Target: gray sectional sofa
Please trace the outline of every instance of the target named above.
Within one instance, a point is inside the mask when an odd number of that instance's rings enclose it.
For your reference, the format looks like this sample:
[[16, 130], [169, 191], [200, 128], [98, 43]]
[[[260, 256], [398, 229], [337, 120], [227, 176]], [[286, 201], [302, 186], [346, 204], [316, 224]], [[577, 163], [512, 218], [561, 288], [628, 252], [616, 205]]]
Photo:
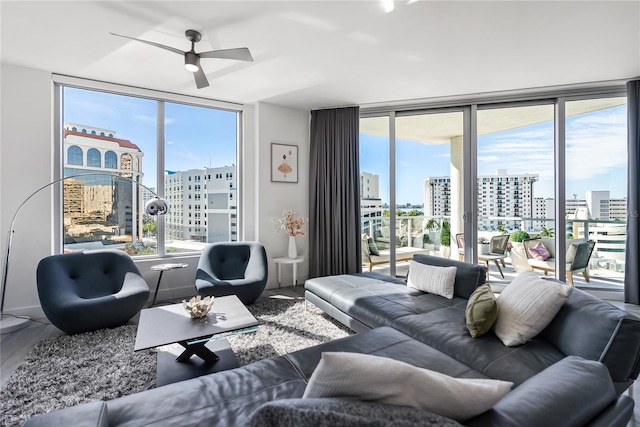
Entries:
[[[397, 408], [377, 404], [331, 399], [302, 399], [305, 389], [324, 352], [352, 352], [386, 357], [460, 378], [491, 378], [512, 381], [516, 386], [491, 409], [463, 423], [468, 426], [625, 426], [633, 413], [633, 400], [621, 394], [639, 374], [640, 320], [602, 301], [576, 289], [551, 324], [532, 341], [518, 347], [506, 347], [491, 333], [472, 339], [465, 327], [464, 311], [468, 297], [485, 279], [485, 267], [416, 254], [415, 261], [437, 265], [456, 265], [455, 296], [450, 300], [408, 288], [403, 281], [373, 273], [309, 279], [306, 283], [306, 298], [334, 317], [360, 333], [282, 356], [263, 360], [243, 367], [169, 385], [105, 402], [93, 402], [34, 417], [26, 423], [28, 427], [58, 425], [90, 426], [193, 425], [229, 426], [312, 425], [411, 425], [408, 420], [426, 420], [429, 416], [417, 409]], [[399, 424], [398, 416], [407, 422]]]

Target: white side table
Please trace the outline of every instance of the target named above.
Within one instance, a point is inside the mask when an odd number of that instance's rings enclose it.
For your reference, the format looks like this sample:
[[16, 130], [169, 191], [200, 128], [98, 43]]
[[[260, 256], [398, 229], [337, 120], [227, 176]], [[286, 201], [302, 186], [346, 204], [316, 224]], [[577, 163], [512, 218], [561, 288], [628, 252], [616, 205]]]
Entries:
[[277, 265], [278, 269], [278, 284], [280, 288], [281, 282], [281, 268], [282, 264], [288, 264], [292, 265], [293, 271], [293, 286], [295, 287], [297, 283], [297, 265], [305, 260], [303, 256], [300, 256], [293, 259], [286, 257], [278, 257], [274, 258], [274, 261]]
[[156, 288], [154, 294], [152, 302], [150, 306], [151, 307], [155, 306], [158, 291], [161, 283], [162, 276], [164, 271], [170, 271], [175, 269], [179, 269], [188, 267], [188, 264], [182, 263], [166, 263], [164, 264], [159, 264], [151, 266], [150, 269], [154, 271], [160, 271], [159, 275]]

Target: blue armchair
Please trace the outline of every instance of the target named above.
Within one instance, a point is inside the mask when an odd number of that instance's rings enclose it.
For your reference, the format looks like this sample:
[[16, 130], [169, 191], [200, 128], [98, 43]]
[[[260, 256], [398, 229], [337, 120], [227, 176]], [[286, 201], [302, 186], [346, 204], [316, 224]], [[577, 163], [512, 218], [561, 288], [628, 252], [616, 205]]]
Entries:
[[199, 259], [195, 283], [198, 293], [203, 296], [218, 296], [235, 295], [246, 305], [251, 304], [260, 297], [267, 283], [268, 269], [266, 253], [264, 246], [257, 242], [218, 242], [206, 246]]
[[102, 250], [82, 253], [74, 253], [49, 256], [41, 260], [37, 268], [37, 285], [40, 302], [46, 316], [55, 326], [69, 334], [73, 334], [122, 325], [138, 313], [149, 299], [149, 288], [130, 256], [124, 252], [116, 250]]

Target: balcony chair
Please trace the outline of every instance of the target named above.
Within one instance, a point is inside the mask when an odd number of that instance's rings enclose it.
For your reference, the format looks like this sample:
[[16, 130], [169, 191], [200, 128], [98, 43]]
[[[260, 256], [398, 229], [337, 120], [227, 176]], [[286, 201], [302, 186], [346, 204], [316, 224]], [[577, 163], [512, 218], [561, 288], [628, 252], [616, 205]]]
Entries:
[[[588, 269], [591, 256], [595, 247], [595, 241], [591, 240], [587, 241], [580, 241], [583, 239], [576, 239], [580, 242], [572, 242], [568, 247], [566, 254], [566, 273], [567, 283], [572, 286], [574, 285], [573, 280], [573, 274], [578, 272], [582, 274], [586, 282], [590, 281]], [[553, 255], [553, 239], [549, 239], [549, 241], [546, 245], [542, 239], [529, 239], [523, 241], [528, 264], [531, 271], [538, 269], [543, 271], [545, 275], [549, 272], [555, 272], [555, 257], [551, 257], [545, 260], [536, 259], [529, 250], [542, 241], [547, 250]]]
[[[506, 249], [510, 235], [498, 235], [491, 238], [489, 246], [489, 254], [484, 254], [478, 253], [478, 260], [485, 262], [487, 274], [487, 280], [489, 277], [489, 264], [492, 260], [503, 278], [505, 277], [498, 261], [505, 267]], [[464, 237], [463, 233], [457, 233], [455, 237], [458, 248], [459, 261], [464, 261]]]
[[251, 304], [260, 297], [267, 283], [268, 269], [266, 253], [264, 246], [257, 242], [219, 242], [207, 245], [201, 254], [198, 264], [195, 282], [195, 286], [199, 294], [203, 296], [218, 296], [235, 295], [246, 305]]
[[485, 261], [487, 272], [487, 279], [489, 276], [489, 264], [492, 260], [498, 269], [503, 279], [505, 277], [500, 266], [500, 262], [504, 268], [505, 266], [506, 250], [510, 235], [506, 234], [504, 235], [499, 235], [491, 237], [489, 248], [489, 254], [478, 254], [478, 261]]
[[51, 323], [68, 334], [74, 334], [122, 325], [138, 313], [149, 299], [149, 288], [132, 259], [127, 253], [117, 250], [100, 250], [49, 256], [41, 260], [37, 268], [37, 288], [42, 309]]
[[462, 233], [457, 233], [455, 236], [456, 243], [458, 249], [459, 261], [463, 261], [464, 259], [464, 234]]

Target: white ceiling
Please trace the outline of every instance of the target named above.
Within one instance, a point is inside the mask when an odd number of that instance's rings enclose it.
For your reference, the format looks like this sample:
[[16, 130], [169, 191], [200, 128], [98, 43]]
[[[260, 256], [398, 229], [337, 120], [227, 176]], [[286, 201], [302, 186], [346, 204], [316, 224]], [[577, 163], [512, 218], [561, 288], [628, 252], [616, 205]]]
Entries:
[[[4, 1], [0, 1], [2, 62], [74, 76], [241, 103], [262, 101], [298, 108], [309, 109], [336, 106], [381, 104], [397, 101], [634, 78], [640, 76], [640, 1], [566, 1], [471, 1], [395, 0], [395, 10], [386, 14], [378, 1], [63, 1]], [[202, 64], [211, 86], [198, 90], [180, 55], [108, 34], [112, 32], [165, 44], [187, 51], [190, 46], [184, 35], [185, 29], [196, 29], [204, 34], [195, 51], [247, 46], [255, 57], [253, 63], [203, 58]]]

